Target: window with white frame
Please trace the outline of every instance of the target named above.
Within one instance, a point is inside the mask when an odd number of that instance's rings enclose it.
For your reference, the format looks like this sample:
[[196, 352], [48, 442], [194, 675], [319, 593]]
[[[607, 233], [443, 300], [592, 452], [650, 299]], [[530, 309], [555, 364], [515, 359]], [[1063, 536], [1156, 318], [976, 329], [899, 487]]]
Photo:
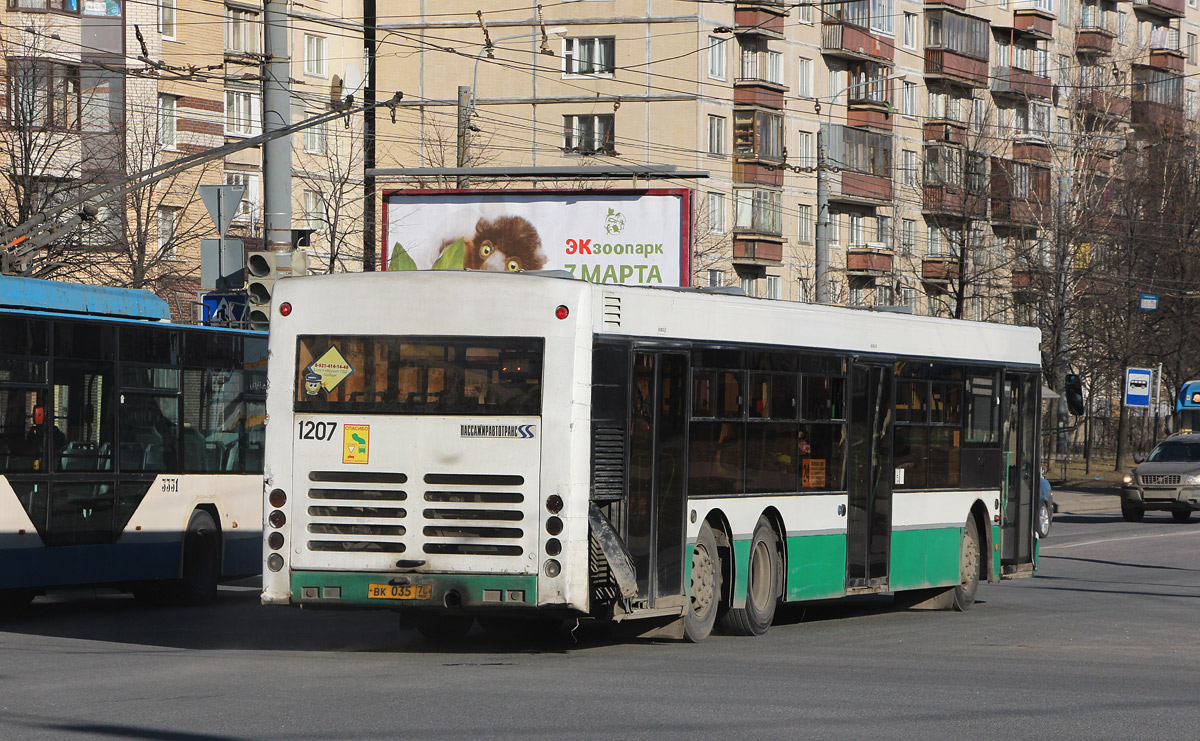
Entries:
[[755, 278], [751, 276], [742, 276], [740, 282], [741, 287], [745, 295], [751, 297], [757, 297], [757, 282]]
[[604, 154], [615, 154], [614, 131], [614, 114], [588, 114], [586, 115], [563, 115], [563, 150], [568, 153], [589, 155]]
[[930, 256], [941, 256], [943, 252], [942, 235], [939, 227], [933, 225], [929, 225], [927, 235], [927, 254]]
[[248, 10], [229, 8], [226, 12], [226, 51], [238, 53], [253, 54], [260, 51], [259, 35], [259, 14]]
[[242, 186], [244, 190], [242, 199], [239, 203], [234, 219], [237, 223], [253, 219], [258, 214], [259, 192], [259, 174], [239, 171], [227, 171], [224, 175], [224, 181], [226, 185], [235, 185]]
[[327, 39], [323, 36], [304, 34], [305, 52], [305, 74], [310, 76], [325, 77], [327, 73], [328, 62], [326, 46]]
[[918, 165], [918, 153], [913, 150], [903, 150], [901, 160], [901, 172], [902, 185], [909, 187], [916, 187], [918, 183], [917, 171]]
[[798, 160], [797, 164], [801, 167], [815, 167], [814, 136], [812, 132], [800, 131], [798, 135], [798, 143], [797, 150]]
[[[322, 123], [308, 127], [304, 131], [303, 146], [305, 152], [313, 154], [322, 155], [326, 154], [326, 124]], [[316, 113], [306, 114], [310, 117], [314, 117], [320, 115]]]
[[817, 0], [808, 0], [810, 1], [800, 3], [798, 9], [798, 18], [801, 23], [808, 24], [813, 24], [813, 5]]
[[798, 241], [803, 244], [809, 244], [813, 243], [813, 206], [808, 204], [802, 204], [797, 207], [798, 225]]
[[177, 245], [175, 240], [178, 216], [178, 209], [167, 207], [158, 207], [157, 212], [157, 242], [158, 250], [157, 254], [160, 259], [177, 259]]
[[1187, 33], [1186, 40], [1186, 46], [1185, 50], [1187, 62], [1194, 65], [1197, 64], [1197, 34], [1193, 33]]
[[708, 154], [715, 156], [724, 156], [727, 152], [726, 146], [727, 136], [727, 120], [724, 116], [708, 115]]
[[856, 277], [849, 280], [849, 305], [856, 306], [862, 306], [866, 305], [866, 293], [873, 283], [872, 279], [865, 279]]
[[1187, 89], [1185, 92], [1185, 112], [1188, 117], [1194, 119], [1197, 117], [1197, 91], [1194, 89]]
[[894, 37], [894, 8], [895, 0], [870, 0], [870, 30], [888, 36]]
[[306, 228], [321, 231], [324, 227], [326, 220], [326, 205], [324, 197], [318, 190], [305, 189], [302, 194], [303, 220]]
[[771, 235], [782, 235], [781, 191], [744, 188], [735, 190], [735, 229]]
[[768, 275], [765, 278], [765, 298], [777, 300], [780, 298], [779, 292], [780, 284], [780, 276]]
[[1070, 139], [1070, 125], [1067, 117], [1059, 116], [1056, 121], [1056, 143], [1060, 146], [1067, 146]]
[[864, 226], [864, 220], [862, 215], [857, 213], [847, 213], [847, 244], [848, 248], [852, 249], [863, 246], [866, 240]]
[[915, 219], [902, 219], [901, 225], [900, 244], [902, 254], [907, 255], [913, 255], [915, 248]]
[[783, 59], [783, 53], [775, 51], [768, 51], [766, 55], [766, 80], [778, 84], [784, 84]]
[[225, 90], [225, 117], [226, 135], [237, 136], [257, 136], [260, 132], [260, 114], [259, 97], [257, 93], [240, 90]]
[[726, 208], [725, 194], [718, 192], [709, 192], [706, 199], [707, 213], [707, 225], [709, 234], [723, 234], [727, 231]]
[[178, 129], [177, 112], [177, 99], [175, 95], [159, 94], [158, 99], [158, 135], [159, 145], [165, 149], [174, 149], [177, 145], [177, 133]]
[[917, 39], [918, 17], [916, 13], [904, 12], [903, 19], [903, 33], [902, 42], [904, 47], [910, 49], [915, 49], [917, 46]]
[[725, 284], [724, 271], [717, 269], [709, 269], [707, 272], [707, 286], [713, 288], [723, 287]]
[[797, 75], [798, 75], [796, 92], [799, 97], [809, 98], [813, 97], [813, 86], [812, 82], [813, 66], [812, 59], [803, 57], [799, 57], [798, 62]]
[[886, 249], [891, 247], [892, 235], [891, 217], [882, 215], [876, 216], [876, 225], [875, 242], [884, 245]]
[[1117, 13], [1117, 40], [1118, 44], [1125, 45], [1127, 42], [1127, 34], [1128, 14], [1122, 11]]
[[901, 105], [901, 111], [902, 115], [911, 116], [915, 116], [917, 112], [916, 100], [918, 83], [905, 81], [902, 86]]
[[173, 40], [176, 38], [176, 26], [177, 0], [159, 0], [159, 9], [158, 26], [159, 32], [164, 39]]
[[1051, 133], [1051, 117], [1052, 109], [1049, 104], [1030, 101], [1030, 133], [1034, 135], [1048, 139]]
[[718, 37], [709, 37], [708, 54], [708, 76], [713, 79], [721, 80], [725, 80], [727, 75], [726, 46], [726, 40]]
[[900, 305], [907, 307], [911, 310], [915, 310], [916, 306], [916, 291], [914, 288], [902, 287], [900, 290]]
[[615, 37], [581, 37], [564, 39], [563, 71], [565, 75], [600, 76], [613, 76], [615, 69]]

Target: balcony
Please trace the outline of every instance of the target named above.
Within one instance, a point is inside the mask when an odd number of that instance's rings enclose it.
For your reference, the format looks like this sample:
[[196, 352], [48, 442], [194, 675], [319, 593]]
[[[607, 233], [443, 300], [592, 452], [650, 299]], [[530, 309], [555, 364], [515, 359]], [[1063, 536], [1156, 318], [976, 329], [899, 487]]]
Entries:
[[1037, 137], [1022, 137], [1014, 140], [1012, 147], [1012, 155], [1014, 160], [1047, 163], [1051, 161], [1052, 150], [1048, 141]]
[[959, 278], [959, 263], [957, 255], [930, 255], [922, 260], [922, 281], [936, 283], [948, 283]]
[[739, 3], [734, 9], [734, 33], [739, 36], [755, 36], [772, 39], [784, 39], [784, 18], [787, 12], [786, 6], [774, 6], [770, 3], [761, 3]]
[[1076, 38], [1076, 50], [1078, 54], [1095, 55], [1111, 55], [1115, 34], [1103, 28], [1082, 28], [1077, 31]]
[[967, 124], [947, 119], [936, 119], [928, 121], [924, 124], [924, 140], [928, 142], [939, 142], [963, 145], [967, 144], [968, 134]]
[[1052, 84], [1050, 79], [1016, 67], [992, 67], [991, 91], [995, 95], [1024, 98], [1038, 98], [1047, 99], [1051, 97], [1052, 91]]
[[782, 187], [784, 179], [784, 171], [779, 167], [772, 164], [754, 159], [746, 159], [738, 155], [734, 160], [733, 171], [733, 179], [737, 183], [757, 184]]
[[965, 11], [967, 8], [967, 0], [925, 0], [925, 5], [928, 7], [949, 7]]
[[1131, 99], [1105, 90], [1094, 90], [1082, 90], [1078, 105], [1090, 115], [1100, 117], [1117, 120], [1129, 120], [1131, 113]]
[[776, 110], [781, 110], [784, 106], [784, 97], [788, 88], [781, 84], [758, 78], [736, 78], [734, 82], [734, 105], [739, 106], [759, 106]]
[[866, 29], [837, 20], [826, 19], [822, 26], [822, 52], [829, 56], [854, 60], [882, 61], [891, 62], [894, 57], [894, 41], [890, 38], [875, 36]]
[[1013, 10], [1013, 28], [1018, 32], [1031, 37], [1048, 40], [1052, 39], [1054, 35], [1054, 23], [1057, 16], [1044, 10], [1032, 8], [1018, 8]]
[[844, 170], [841, 174], [841, 196], [838, 200], [855, 203], [870, 205], [883, 205], [891, 202], [893, 195], [892, 181], [890, 177], [878, 176], [852, 170]]
[[941, 185], [925, 184], [923, 188], [923, 212], [968, 219], [978, 219], [986, 217], [987, 200], [984, 196], [977, 194], [968, 194], [959, 189], [954, 189]]
[[951, 82], [978, 88], [987, 87], [989, 79], [988, 62], [963, 55], [949, 49], [925, 48], [925, 77], [932, 79], [943, 79]]
[[1182, 18], [1185, 14], [1185, 0], [1132, 0], [1135, 10], [1160, 16], [1166, 18]]
[[1051, 284], [1051, 275], [1045, 268], [1017, 267], [1012, 271], [1012, 285], [1015, 290], [1035, 291], [1040, 292], [1048, 290]]
[[759, 265], [779, 265], [782, 261], [783, 249], [782, 240], [776, 241], [770, 238], [764, 239], [760, 238], [750, 239], [734, 236], [732, 259], [734, 263], [747, 263]]
[[1177, 131], [1183, 124], [1184, 118], [1182, 105], [1175, 105], [1145, 101], [1134, 101], [1131, 106], [1131, 123], [1135, 125], [1139, 135], [1145, 135], [1150, 129], [1167, 129]]
[[1185, 52], [1175, 49], [1152, 47], [1149, 52], [1147, 66], [1163, 71], [1182, 74], [1184, 70], [1186, 57]]
[[846, 272], [851, 275], [877, 277], [891, 274], [893, 270], [893, 253], [879, 245], [867, 245], [865, 246], [853, 246], [848, 249], [846, 259]]
[[891, 107], [886, 103], [867, 100], [849, 100], [846, 124], [852, 127], [867, 127], [889, 131], [893, 130]]

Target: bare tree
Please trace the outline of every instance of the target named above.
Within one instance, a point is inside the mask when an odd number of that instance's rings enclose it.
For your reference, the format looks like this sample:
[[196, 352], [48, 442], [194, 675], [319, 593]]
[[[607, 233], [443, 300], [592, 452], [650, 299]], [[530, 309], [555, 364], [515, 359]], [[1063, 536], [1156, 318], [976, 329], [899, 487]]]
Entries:
[[[304, 146], [297, 159], [296, 179], [302, 188], [302, 205], [307, 226], [316, 230], [318, 235], [310, 252], [310, 267], [314, 272], [327, 273], [358, 271], [362, 267], [364, 233], [362, 188], [364, 156], [364, 138], [358, 123], [346, 117], [344, 126], [335, 123], [306, 130], [303, 135]], [[319, 265], [312, 260], [312, 254], [320, 257]]]

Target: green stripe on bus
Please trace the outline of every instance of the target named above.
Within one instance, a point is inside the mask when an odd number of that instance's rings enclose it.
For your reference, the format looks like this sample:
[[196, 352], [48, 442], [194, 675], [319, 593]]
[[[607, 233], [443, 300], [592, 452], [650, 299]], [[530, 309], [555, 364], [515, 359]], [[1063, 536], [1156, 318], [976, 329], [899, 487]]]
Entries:
[[732, 545], [734, 561], [734, 582], [731, 594], [732, 603], [731, 607], [738, 608], [744, 608], [746, 604], [750, 546], [751, 539], [734, 539]]
[[960, 526], [942, 528], [892, 531], [891, 541], [890, 588], [894, 591], [953, 585], [959, 583], [959, 561], [963, 530]]
[[[405, 574], [414, 585], [432, 585], [432, 600], [373, 599], [368, 596], [370, 584], [387, 584], [397, 574], [345, 572], [297, 572], [291, 573], [291, 599], [292, 603], [337, 604], [369, 604], [388, 608], [400, 606], [422, 607], [431, 605], [442, 606], [442, 597], [448, 589], [459, 593], [463, 607], [498, 606], [506, 605], [532, 607], [536, 605], [537, 591], [537, 575], [473, 574]], [[316, 597], [305, 597], [305, 588], [318, 590]], [[509, 600], [509, 594], [520, 591], [522, 600]]]
[[830, 598], [845, 596], [846, 550], [846, 537], [844, 533], [787, 537], [787, 561], [788, 567], [786, 597], [787, 601]]

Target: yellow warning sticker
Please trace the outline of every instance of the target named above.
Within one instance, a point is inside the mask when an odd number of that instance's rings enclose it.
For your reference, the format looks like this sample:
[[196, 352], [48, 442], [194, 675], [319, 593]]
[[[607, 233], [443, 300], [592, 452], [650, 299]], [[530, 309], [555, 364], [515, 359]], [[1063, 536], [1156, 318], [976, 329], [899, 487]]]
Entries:
[[369, 425], [343, 425], [343, 464], [367, 464], [369, 457]]
[[335, 388], [347, 377], [355, 371], [335, 347], [331, 347], [328, 351], [310, 365], [308, 369], [310, 373], [320, 377], [319, 384], [327, 393]]

